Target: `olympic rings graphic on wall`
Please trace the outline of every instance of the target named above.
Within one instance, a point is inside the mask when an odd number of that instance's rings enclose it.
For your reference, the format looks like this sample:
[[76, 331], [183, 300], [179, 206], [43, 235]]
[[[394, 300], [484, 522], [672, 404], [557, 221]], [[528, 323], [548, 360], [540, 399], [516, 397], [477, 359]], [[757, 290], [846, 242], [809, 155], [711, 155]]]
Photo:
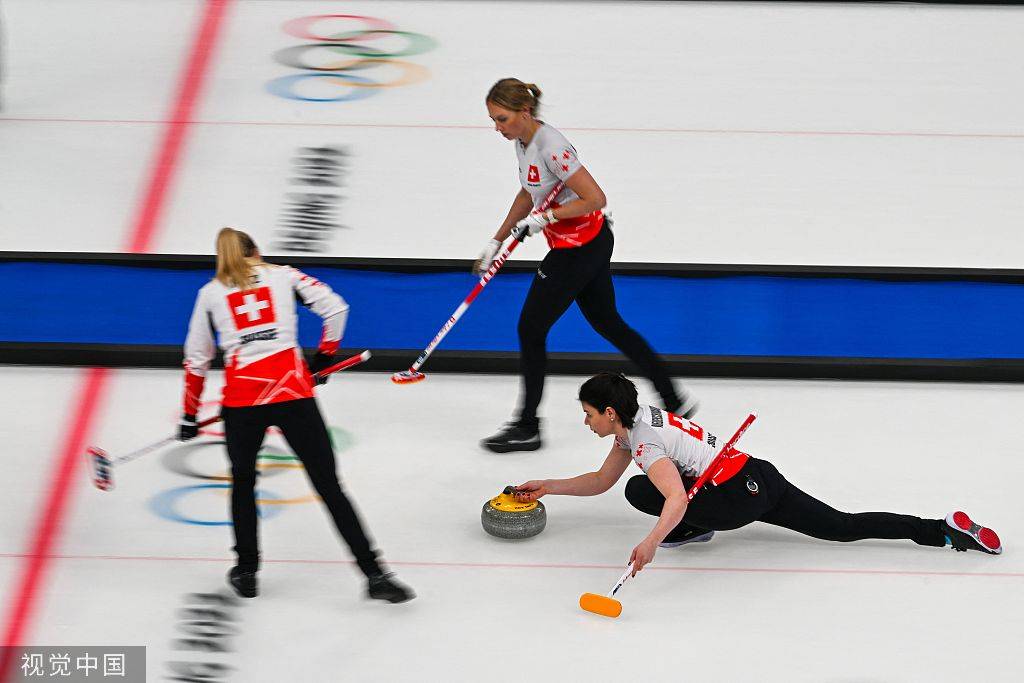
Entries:
[[[231, 475], [222, 468], [212, 472], [204, 471], [196, 462], [198, 456], [204, 451], [217, 455], [221, 465], [225, 465], [225, 457], [221, 449], [225, 445], [222, 440], [210, 441], [189, 441], [165, 452], [161, 462], [171, 472], [190, 478], [214, 483], [193, 484], [177, 487], [160, 492], [149, 501], [149, 509], [162, 518], [181, 523], [203, 526], [228, 526], [232, 524], [231, 520], [223, 517], [209, 518], [193, 511], [185, 511], [196, 496], [212, 492], [229, 495], [231, 488]], [[303, 466], [294, 455], [266, 447], [257, 455], [257, 478], [261, 479], [282, 474], [289, 470], [302, 470]], [[262, 519], [270, 519], [280, 514], [283, 506], [310, 503], [320, 499], [313, 493], [295, 497], [287, 498], [261, 487], [256, 487], [257, 514]], [[337, 452], [351, 446], [352, 440], [350, 433], [336, 427], [329, 427], [332, 445]], [[208, 446], [217, 446], [214, 451]], [[226, 500], [223, 506], [227, 510]]]
[[[272, 57], [285, 67], [300, 69], [302, 73], [281, 76], [268, 82], [266, 88], [273, 95], [287, 99], [314, 102], [344, 102], [365, 99], [382, 89], [400, 87], [421, 82], [429, 78], [429, 70], [421, 65], [395, 58], [421, 54], [436, 48], [436, 41], [426, 35], [395, 29], [391, 23], [383, 19], [359, 15], [334, 14], [303, 17], [286, 22], [282, 27], [285, 32], [301, 39], [315, 41], [311, 44], [292, 46], [276, 51]], [[317, 23], [339, 19], [359, 21], [365, 28], [324, 35], [312, 29]], [[381, 72], [390, 69], [398, 69], [397, 75], [383, 80], [366, 75], [366, 71]], [[370, 44], [384, 40], [393, 41], [397, 38], [401, 45], [388, 49]], [[322, 85], [342, 89], [338, 94], [318, 94], [331, 91]], [[346, 55], [350, 58], [339, 60], [336, 55]]]

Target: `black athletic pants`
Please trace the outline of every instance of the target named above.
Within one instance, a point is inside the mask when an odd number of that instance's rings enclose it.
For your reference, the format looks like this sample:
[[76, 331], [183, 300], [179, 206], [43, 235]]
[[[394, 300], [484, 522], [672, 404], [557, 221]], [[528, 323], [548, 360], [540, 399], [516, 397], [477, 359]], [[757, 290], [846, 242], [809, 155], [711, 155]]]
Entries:
[[[914, 516], [882, 512], [854, 513], [841, 512], [810, 496], [786, 480], [770, 462], [751, 457], [738, 473], [718, 487], [707, 485], [690, 502], [682, 522], [666, 537], [665, 541], [677, 541], [699, 532], [735, 529], [757, 521], [783, 527], [818, 539], [846, 542], [867, 539], [909, 539], [920, 545], [942, 547], [945, 543], [945, 536], [939, 519], [922, 519]], [[646, 475], [636, 475], [627, 482], [625, 493], [628, 502], [639, 510], [651, 515], [660, 516], [665, 499]]]
[[518, 323], [523, 393], [519, 422], [526, 425], [538, 424], [537, 412], [542, 396], [546, 371], [546, 341], [550, 329], [574, 301], [594, 330], [614, 345], [650, 379], [661, 396], [665, 408], [672, 412], [678, 410], [681, 404], [664, 364], [640, 335], [625, 323], [617, 310], [609, 264], [615, 239], [606, 220], [598, 235], [582, 247], [550, 250], [543, 260], [526, 297]]
[[311, 483], [330, 513], [338, 530], [350, 548], [361, 570], [368, 575], [380, 571], [375, 552], [363, 529], [357, 514], [341, 488], [337, 475], [334, 453], [328, 432], [314, 399], [309, 398], [249, 407], [223, 408], [221, 414], [224, 422], [228, 455], [231, 461], [233, 479], [231, 505], [238, 565], [244, 569], [256, 571], [259, 567], [260, 556], [257, 533], [257, 513], [255, 493], [257, 455], [262, 445], [267, 427], [278, 426], [288, 444], [303, 464]]

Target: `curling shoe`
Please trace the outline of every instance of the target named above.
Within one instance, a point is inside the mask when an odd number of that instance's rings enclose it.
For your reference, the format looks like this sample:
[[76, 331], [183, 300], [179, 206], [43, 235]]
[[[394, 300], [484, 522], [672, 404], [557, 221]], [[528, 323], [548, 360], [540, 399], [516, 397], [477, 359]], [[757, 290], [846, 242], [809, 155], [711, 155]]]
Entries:
[[394, 574], [379, 572], [368, 577], [368, 596], [373, 599], [384, 600], [391, 603], [403, 603], [416, 597], [413, 590], [394, 579]]
[[659, 544], [659, 548], [675, 548], [690, 543], [704, 543], [710, 541], [716, 533], [712, 530], [705, 532], [695, 532], [687, 535], [677, 540], [671, 540], [671, 535], [665, 538], [666, 540]]
[[239, 597], [248, 598], [255, 598], [258, 594], [258, 583], [255, 571], [242, 570], [237, 565], [229, 571], [227, 579], [229, 584]]
[[991, 529], [973, 522], [965, 512], [956, 511], [948, 514], [940, 524], [949, 542], [956, 551], [974, 550], [996, 555], [1001, 554], [1002, 550], [1001, 542], [996, 532]]
[[503, 453], [518, 451], [535, 451], [542, 447], [539, 424], [529, 425], [518, 422], [509, 422], [498, 433], [481, 441], [481, 445], [492, 452]]

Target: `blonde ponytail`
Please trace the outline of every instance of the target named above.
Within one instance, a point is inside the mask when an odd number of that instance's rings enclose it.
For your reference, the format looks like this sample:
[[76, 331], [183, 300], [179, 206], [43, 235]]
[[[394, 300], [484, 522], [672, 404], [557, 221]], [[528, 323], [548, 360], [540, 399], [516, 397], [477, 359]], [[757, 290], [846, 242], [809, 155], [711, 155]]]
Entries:
[[253, 283], [253, 266], [262, 262], [258, 255], [258, 250], [252, 238], [244, 232], [226, 227], [218, 233], [216, 241], [216, 279], [227, 287], [237, 287], [243, 290], [250, 289]]

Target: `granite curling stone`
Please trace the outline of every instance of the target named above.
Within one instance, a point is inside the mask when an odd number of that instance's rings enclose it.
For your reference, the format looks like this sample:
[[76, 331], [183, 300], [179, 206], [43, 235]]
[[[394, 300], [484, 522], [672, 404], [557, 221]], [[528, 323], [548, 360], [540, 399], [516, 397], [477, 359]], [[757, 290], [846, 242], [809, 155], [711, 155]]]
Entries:
[[524, 539], [537, 535], [546, 527], [546, 514], [544, 506], [540, 501], [526, 502], [517, 502], [513, 496], [514, 490], [513, 486], [507, 486], [501, 494], [484, 503], [481, 515], [482, 526], [486, 532], [493, 536], [508, 539]]

